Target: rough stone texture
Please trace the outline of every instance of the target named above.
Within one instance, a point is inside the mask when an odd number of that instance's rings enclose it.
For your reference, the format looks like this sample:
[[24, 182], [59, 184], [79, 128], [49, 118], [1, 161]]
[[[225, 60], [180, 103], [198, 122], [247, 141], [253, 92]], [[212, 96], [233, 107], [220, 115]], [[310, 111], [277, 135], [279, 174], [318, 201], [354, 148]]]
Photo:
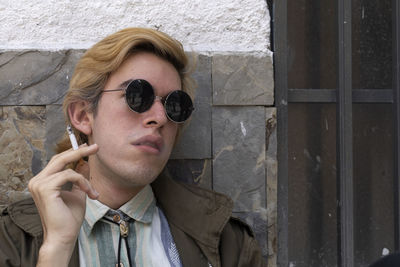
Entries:
[[240, 212], [245, 212], [254, 211], [254, 202], [265, 203], [265, 109], [262, 107], [214, 107], [212, 125], [213, 129], [213, 169], [214, 189], [227, 194], [236, 202], [235, 207], [235, 211]]
[[265, 172], [266, 168], [265, 153], [266, 144], [265, 132], [266, 126], [265, 111], [265, 107], [214, 107], [212, 119], [213, 143], [213, 180], [214, 190], [221, 192], [231, 197], [234, 201], [234, 213], [245, 220], [253, 228], [262, 247], [264, 256], [267, 254], [266, 233], [267, 229], [266, 192]]
[[46, 0], [20, 0], [16, 1], [0, 1], [0, 49], [39, 49], [46, 50], [77, 49], [86, 49], [105, 36], [122, 28], [135, 26], [155, 28], [168, 33], [182, 42], [188, 51], [255, 51], [268, 52], [270, 27], [270, 17], [265, 0], [224, 0], [208, 1], [194, 0], [190, 1], [180, 0], [134, 0], [115, 0], [111, 1], [99, 0], [94, 1]]
[[47, 105], [46, 108], [46, 132], [45, 141], [46, 159], [48, 162], [55, 153], [56, 145], [66, 133], [66, 129], [64, 116], [62, 110], [62, 105]]
[[211, 57], [200, 55], [197, 60], [196, 69], [193, 76], [197, 84], [194, 103], [195, 109], [193, 112], [192, 118], [188, 124], [184, 126], [184, 130], [182, 135], [174, 149], [171, 158], [176, 159], [183, 159], [187, 158], [194, 159], [198, 159], [211, 158], [211, 78]]
[[60, 51], [56, 52], [36, 51], [23, 51], [18, 53], [12, 52], [10, 53], [6, 52], [0, 54], [0, 62], [3, 62], [0, 66], [0, 105], [44, 105], [57, 103], [61, 103], [63, 97], [68, 87], [70, 78], [74, 67], [78, 59], [82, 53], [81, 51]]
[[30, 178], [40, 171], [45, 158], [44, 147], [45, 125], [45, 107], [41, 106], [32, 107], [26, 106], [24, 107], [0, 107], [0, 205], [8, 203], [19, 197], [19, 192], [23, 192]]
[[239, 54], [235, 55], [217, 55], [213, 56], [213, 67], [212, 71], [213, 81], [213, 105], [272, 105], [274, 102], [273, 65], [270, 56], [255, 56], [244, 54]]
[[266, 111], [266, 168], [267, 190], [266, 194], [267, 200], [267, 215], [268, 229], [267, 233], [268, 239], [267, 238], [268, 246], [268, 266], [271, 267], [276, 266], [277, 258], [277, 202], [277, 153], [276, 114], [276, 108], [267, 108]]

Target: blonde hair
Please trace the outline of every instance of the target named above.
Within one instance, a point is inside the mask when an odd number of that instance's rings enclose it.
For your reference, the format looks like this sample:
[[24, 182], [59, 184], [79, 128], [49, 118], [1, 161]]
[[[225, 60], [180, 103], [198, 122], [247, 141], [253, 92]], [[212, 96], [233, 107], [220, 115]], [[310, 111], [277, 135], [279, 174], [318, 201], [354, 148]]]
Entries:
[[[63, 112], [68, 124], [70, 124], [70, 119], [68, 113], [68, 109], [69, 105], [75, 102], [83, 100], [89, 102], [88, 111], [96, 114], [97, 105], [105, 85], [110, 75], [119, 68], [124, 61], [130, 56], [136, 53], [143, 52], [150, 52], [171, 63], [180, 75], [182, 90], [189, 94], [193, 99], [194, 82], [191, 76], [193, 69], [185, 52], [181, 43], [166, 34], [156, 30], [145, 28], [126, 28], [108, 36], [96, 44], [85, 53], [76, 65], [75, 70], [70, 82], [70, 86], [64, 99], [63, 106]], [[87, 136], [74, 129], [79, 145], [88, 141]], [[68, 138], [66, 135], [63, 140], [58, 145], [57, 152], [63, 151], [66, 147], [71, 147], [68, 142]]]

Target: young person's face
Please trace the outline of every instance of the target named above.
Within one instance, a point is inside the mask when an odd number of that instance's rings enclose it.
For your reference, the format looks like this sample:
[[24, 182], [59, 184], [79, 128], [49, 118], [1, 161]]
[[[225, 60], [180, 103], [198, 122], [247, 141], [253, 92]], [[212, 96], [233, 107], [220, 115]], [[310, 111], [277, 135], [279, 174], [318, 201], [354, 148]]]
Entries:
[[[91, 116], [92, 124], [92, 133], [89, 137], [90, 143], [96, 143], [99, 147], [98, 153], [90, 159], [91, 176], [95, 179], [98, 175], [122, 186], [143, 186], [152, 182], [160, 174], [168, 159], [173, 147], [178, 127], [176, 123], [169, 120], [166, 116], [163, 105], [159, 100], [155, 100], [150, 109], [142, 113], [135, 113], [128, 106], [124, 97], [125, 91], [104, 92], [99, 101], [96, 114]], [[165, 97], [174, 90], [181, 90], [181, 81], [178, 73], [172, 64], [150, 53], [143, 52], [131, 56], [110, 76], [103, 91], [121, 88], [121, 84], [129, 80], [144, 79], [152, 85], [157, 96]]]

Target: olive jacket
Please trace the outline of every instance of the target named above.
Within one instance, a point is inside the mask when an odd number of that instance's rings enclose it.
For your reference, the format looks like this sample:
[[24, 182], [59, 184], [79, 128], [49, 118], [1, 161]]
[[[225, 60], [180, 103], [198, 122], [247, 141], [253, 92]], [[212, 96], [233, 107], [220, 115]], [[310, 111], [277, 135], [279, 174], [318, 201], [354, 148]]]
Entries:
[[[211, 266], [218, 267], [233, 267], [242, 266], [250, 267], [267, 266], [263, 258], [259, 247], [250, 228], [246, 224], [231, 216], [233, 204], [229, 198], [221, 194], [192, 185], [181, 184], [165, 176], [159, 177], [152, 185], [157, 200], [157, 204], [161, 207], [167, 219], [183, 265], [190, 267], [207, 267]], [[1, 212], [0, 223], [0, 267], [20, 266], [27, 267], [36, 265], [38, 254], [43, 238], [43, 233], [40, 218], [33, 200], [29, 198], [10, 205]], [[78, 246], [76, 245], [68, 267], [79, 267]]]

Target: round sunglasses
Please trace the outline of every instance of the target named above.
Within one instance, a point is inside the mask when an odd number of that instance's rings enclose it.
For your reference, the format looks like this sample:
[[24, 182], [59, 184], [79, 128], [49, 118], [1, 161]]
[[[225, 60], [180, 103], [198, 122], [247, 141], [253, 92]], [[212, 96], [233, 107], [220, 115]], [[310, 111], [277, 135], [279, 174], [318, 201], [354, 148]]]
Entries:
[[150, 109], [156, 99], [160, 99], [163, 104], [168, 119], [176, 123], [183, 123], [189, 118], [191, 114], [194, 109], [192, 100], [188, 94], [180, 90], [176, 90], [171, 92], [165, 97], [156, 96], [153, 88], [151, 84], [145, 80], [141, 79], [136, 79], [131, 81], [125, 89], [121, 89], [105, 90], [101, 92], [125, 91], [125, 98], [128, 105], [131, 110], [138, 113], [142, 113]]

